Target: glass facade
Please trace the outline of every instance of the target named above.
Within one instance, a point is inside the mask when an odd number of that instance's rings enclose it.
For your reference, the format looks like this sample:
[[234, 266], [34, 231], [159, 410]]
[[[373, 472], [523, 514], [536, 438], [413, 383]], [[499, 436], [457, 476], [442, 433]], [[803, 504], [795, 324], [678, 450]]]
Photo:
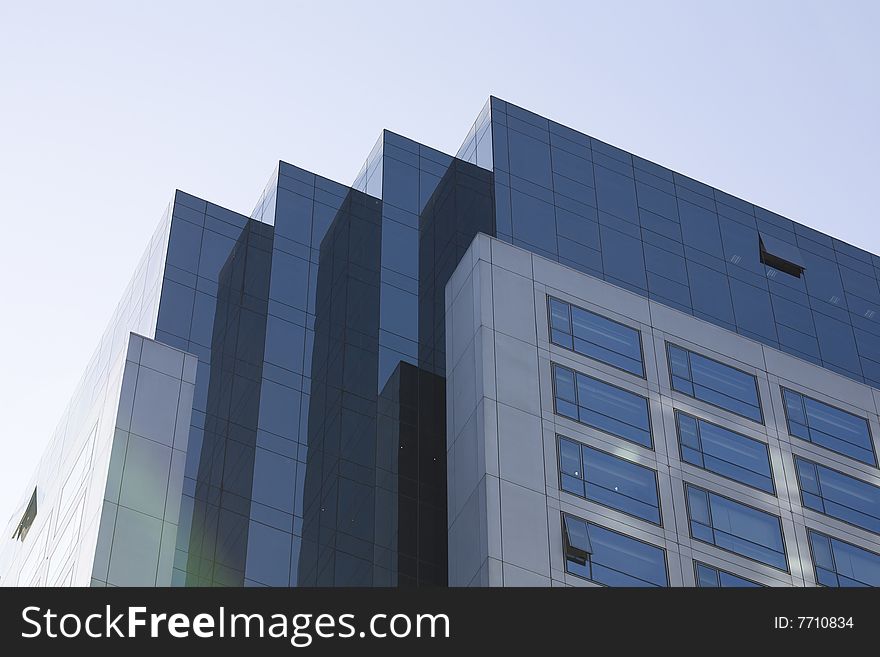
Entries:
[[[40, 473], [73, 473], [77, 481], [112, 479], [111, 451], [130, 332], [196, 357], [191, 404], [187, 445], [172, 447], [182, 474], [178, 518], [157, 507], [146, 512], [162, 530], [160, 562], [169, 561], [173, 586], [437, 586], [450, 582], [448, 487], [456, 467], [447, 461], [448, 420], [458, 400], [448, 397], [450, 362], [447, 315], [456, 269], [478, 266], [462, 260], [480, 233], [683, 313], [868, 386], [880, 386], [880, 258], [497, 98], [489, 98], [454, 157], [384, 130], [351, 187], [280, 162], [249, 217], [178, 191], [70, 404]], [[666, 332], [656, 341], [650, 314], [628, 317], [621, 306], [605, 314], [598, 299], [566, 300], [562, 283], [552, 289], [528, 288], [539, 319], [525, 323], [547, 341], [531, 377], [553, 407], [540, 420], [553, 424], [553, 463], [568, 503], [602, 507], [594, 518], [563, 513], [566, 573], [603, 585], [667, 586], [671, 581], [662, 544], [661, 490], [674, 466], [679, 497], [683, 470], [701, 483], [683, 483], [690, 540], [785, 572], [789, 571], [780, 517], [730, 489], [742, 483], [761, 499], [780, 500], [790, 487], [803, 507], [874, 533], [880, 532], [873, 423], [877, 425], [876, 403], [826, 403], [791, 383], [758, 386], [760, 365], [748, 370], [723, 361], [722, 352]], [[38, 478], [21, 500], [0, 565], [13, 564], [17, 584], [112, 583], [111, 574], [79, 580], [53, 537], [72, 543], [95, 540], [107, 525], [99, 506]], [[808, 530], [815, 575], [820, 585], [877, 584], [877, 555], [824, 527]], [[796, 473], [784, 473], [772, 424], [781, 404], [788, 436], [857, 463], [849, 474], [796, 455]], [[751, 578], [699, 561], [693, 571], [699, 586], [752, 586]], [[606, 519], [622, 515], [647, 529], [628, 532]], [[505, 285], [484, 273], [481, 284], [500, 294]], [[127, 426], [125, 440], [144, 448], [141, 434]], [[469, 374], [471, 381], [486, 375], [488, 359]], [[131, 508], [118, 493], [101, 501]], [[37, 513], [19, 533], [32, 501]], [[470, 316], [486, 312], [473, 302]]]

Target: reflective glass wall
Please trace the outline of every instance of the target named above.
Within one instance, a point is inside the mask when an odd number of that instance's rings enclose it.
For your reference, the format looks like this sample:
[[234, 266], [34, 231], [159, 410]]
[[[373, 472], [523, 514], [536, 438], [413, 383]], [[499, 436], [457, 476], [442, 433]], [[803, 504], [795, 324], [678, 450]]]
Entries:
[[880, 258], [874, 255], [497, 98], [490, 99], [498, 233], [499, 238], [870, 385], [880, 385]]

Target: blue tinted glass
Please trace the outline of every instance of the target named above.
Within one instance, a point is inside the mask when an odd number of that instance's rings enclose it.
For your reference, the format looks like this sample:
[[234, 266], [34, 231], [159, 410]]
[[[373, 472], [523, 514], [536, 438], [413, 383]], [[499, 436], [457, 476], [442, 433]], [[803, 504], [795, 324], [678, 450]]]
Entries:
[[[646, 398], [553, 363], [557, 413], [576, 419], [585, 424], [652, 449], [648, 402]], [[577, 418], [573, 414], [572, 402], [576, 405]], [[576, 384], [573, 389], [573, 379]]]
[[599, 209], [611, 213], [617, 217], [638, 223], [638, 216], [635, 185], [632, 177], [621, 174], [601, 166], [595, 166], [594, 171], [596, 187], [596, 193]]
[[677, 411], [678, 434], [682, 460], [720, 475], [773, 494], [775, 494], [768, 449], [767, 445], [738, 433]]
[[787, 389], [782, 389], [789, 433], [795, 436], [870, 465], [875, 465], [876, 461], [869, 426], [866, 419]]
[[761, 423], [763, 422], [756, 380], [754, 376], [714, 360], [667, 343], [672, 387], [678, 391]]
[[826, 536], [809, 529], [810, 539], [816, 571], [817, 580], [822, 584], [828, 586], [853, 587], [880, 587], [880, 555], [835, 538]]
[[539, 140], [512, 129], [507, 131], [510, 168], [510, 173], [519, 177], [548, 188], [552, 188], [551, 160], [549, 143]]
[[621, 281], [643, 290], [647, 287], [642, 241], [603, 225], [600, 229], [600, 237], [602, 248], [602, 257], [605, 276], [611, 278], [610, 282]]
[[637, 330], [567, 303], [551, 298], [550, 302], [551, 326], [551, 339], [554, 343], [600, 361], [630, 372], [639, 376], [644, 376], [640, 336]]
[[697, 586], [702, 587], [725, 587], [729, 588], [740, 587], [761, 587], [762, 585], [752, 581], [733, 574], [699, 562], [695, 562], [697, 581]]
[[795, 460], [802, 493], [802, 499], [804, 506], [833, 517], [876, 533], [880, 533], [880, 488], [837, 471], [796, 456]]
[[697, 587], [719, 587], [720, 585], [718, 578], [718, 571], [715, 569], [696, 562], [696, 571]]
[[[573, 492], [593, 501], [656, 524], [660, 524], [660, 510], [657, 488], [656, 474], [653, 470], [564, 438], [560, 437], [560, 471], [567, 476], [583, 478], [585, 486], [580, 486], [572, 481], [567, 487], [564, 482], [563, 489]], [[573, 450], [583, 452], [583, 471], [579, 472], [580, 460]]]
[[532, 196], [513, 189], [511, 193], [513, 237], [548, 253], [553, 254], [557, 253], [557, 243], [555, 225], [555, 214], [553, 205]]
[[762, 585], [747, 579], [723, 571], [719, 571], [721, 587], [734, 588], [748, 588], [761, 587]]
[[708, 267], [707, 267], [689, 261], [688, 269], [691, 297], [695, 313], [700, 313], [729, 324], [734, 324], [734, 315], [727, 275]]
[[568, 571], [596, 582], [609, 586], [660, 587], [668, 586], [665, 551], [655, 546], [603, 527], [566, 516], [566, 522], [571, 518], [576, 522], [586, 525], [589, 535], [590, 555], [586, 566], [582, 566], [567, 558], [566, 566]]
[[[787, 564], [782, 534], [781, 523], [778, 517], [742, 504], [717, 494], [699, 489], [688, 484], [687, 488], [691, 521], [691, 533], [694, 538], [713, 544], [720, 548], [755, 560], [787, 572]], [[706, 509], [702, 506], [704, 498], [708, 500], [709, 522], [705, 522]]]

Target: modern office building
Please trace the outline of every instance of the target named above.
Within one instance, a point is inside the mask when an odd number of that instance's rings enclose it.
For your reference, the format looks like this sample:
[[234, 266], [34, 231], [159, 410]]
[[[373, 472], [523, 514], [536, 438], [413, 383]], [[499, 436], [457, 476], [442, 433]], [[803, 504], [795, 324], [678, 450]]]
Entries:
[[454, 158], [386, 130], [350, 188], [281, 162], [249, 217], [177, 191], [6, 530], [0, 564], [3, 585], [537, 586], [880, 586], [880, 473], [877, 462], [880, 410], [880, 258], [497, 98], [490, 98]]

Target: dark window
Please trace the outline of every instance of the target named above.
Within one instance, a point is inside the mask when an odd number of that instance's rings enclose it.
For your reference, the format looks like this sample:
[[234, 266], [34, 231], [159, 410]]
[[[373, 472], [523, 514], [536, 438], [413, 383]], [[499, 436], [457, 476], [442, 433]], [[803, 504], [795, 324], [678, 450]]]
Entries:
[[787, 564], [781, 525], [779, 517], [743, 504], [717, 494], [686, 484], [687, 501], [691, 536], [695, 539], [760, 562], [787, 572]]
[[667, 343], [670, 376], [672, 388], [677, 391], [761, 423], [763, 419], [755, 377], [738, 369], [680, 347]]
[[679, 447], [682, 460], [725, 477], [767, 492], [771, 494], [775, 493], [768, 447], [762, 442], [682, 412], [676, 411]]
[[559, 455], [560, 483], [563, 490], [655, 524], [661, 524], [661, 518], [656, 471], [566, 438], [559, 435]]
[[665, 550], [639, 540], [569, 515], [563, 514], [563, 538], [567, 572], [595, 582], [609, 586], [668, 587]]
[[555, 412], [600, 430], [647, 447], [652, 448], [648, 400], [644, 397], [557, 364], [553, 363]]
[[37, 513], [37, 490], [35, 488], [27, 506], [20, 520], [12, 537], [15, 540], [24, 541], [28, 532], [34, 521]]
[[870, 465], [877, 465], [869, 426], [866, 419], [788, 389], [782, 388], [789, 434]]
[[594, 313], [551, 297], [549, 301], [551, 342], [558, 345], [644, 378], [644, 372], [640, 334], [637, 330]]
[[699, 562], [694, 562], [695, 567], [696, 581], [698, 587], [715, 587], [724, 588], [747, 587], [762, 587], [763, 585], [706, 564]]
[[840, 472], [796, 456], [795, 461], [803, 506], [875, 533], [880, 533], [880, 488]]
[[812, 530], [808, 531], [817, 582], [821, 585], [835, 587], [880, 587], [880, 555], [843, 541]]
[[760, 233], [759, 238], [760, 261], [773, 268], [795, 277], [800, 278], [805, 268], [803, 259], [797, 246], [776, 238]]

